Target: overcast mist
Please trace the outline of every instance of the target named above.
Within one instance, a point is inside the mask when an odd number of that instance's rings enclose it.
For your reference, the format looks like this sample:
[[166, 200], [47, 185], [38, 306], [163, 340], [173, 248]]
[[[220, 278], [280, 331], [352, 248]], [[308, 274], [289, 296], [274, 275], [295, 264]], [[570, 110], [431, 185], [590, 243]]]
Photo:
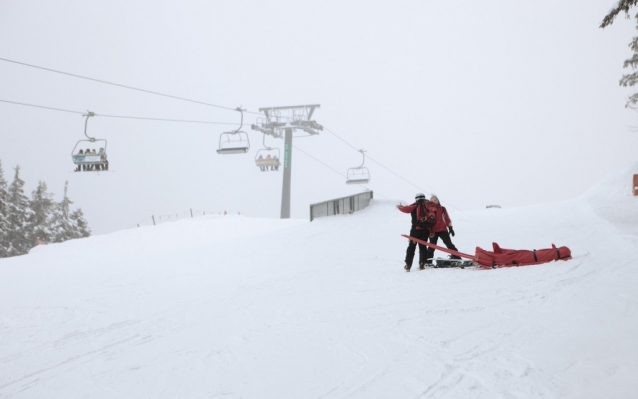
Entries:
[[[379, 198], [408, 201], [419, 191], [437, 194], [445, 206], [464, 210], [484, 208], [488, 203], [511, 207], [577, 197], [610, 171], [635, 160], [638, 140], [636, 112], [623, 108], [631, 89], [618, 87], [623, 61], [632, 55], [627, 43], [636, 35], [634, 20], [619, 19], [605, 31], [597, 27], [615, 1], [497, 1], [467, 2], [421, 1], [364, 2], [320, 1], [34, 1], [0, 1], [0, 58], [11, 60], [226, 107], [242, 107], [255, 114], [259, 108], [320, 103], [312, 118], [327, 129], [314, 137], [295, 138], [292, 156], [292, 218], [308, 218], [308, 204], [363, 191], [364, 187], [345, 184], [346, 170], [361, 164], [361, 155], [345, 143], [367, 150], [371, 181], [366, 186]], [[195, 210], [239, 212], [252, 217], [279, 218], [283, 170], [262, 172], [254, 163], [264, 135], [249, 128], [258, 115], [246, 113], [244, 129], [250, 136], [251, 150], [245, 155], [217, 155], [219, 135], [238, 126], [99, 117], [107, 115], [238, 123], [238, 112], [159, 96], [0, 61], [0, 99], [80, 112], [91, 111], [99, 115], [89, 121], [89, 136], [108, 140], [109, 173], [75, 173], [70, 151], [85, 135], [82, 115], [0, 102], [0, 156], [7, 181], [13, 178], [13, 167], [20, 164], [28, 195], [42, 179], [59, 201], [66, 180], [75, 207], [81, 207], [96, 235], [131, 227], [151, 216]], [[283, 149], [283, 141], [268, 137], [265, 144]]]

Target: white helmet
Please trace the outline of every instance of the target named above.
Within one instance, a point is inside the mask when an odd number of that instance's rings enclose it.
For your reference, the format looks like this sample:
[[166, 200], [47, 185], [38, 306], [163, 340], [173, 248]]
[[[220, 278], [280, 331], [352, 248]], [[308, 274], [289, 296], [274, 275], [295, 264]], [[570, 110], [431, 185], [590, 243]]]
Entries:
[[425, 194], [424, 194], [420, 192], [415, 195], [415, 200], [419, 201], [420, 200], [425, 200]]

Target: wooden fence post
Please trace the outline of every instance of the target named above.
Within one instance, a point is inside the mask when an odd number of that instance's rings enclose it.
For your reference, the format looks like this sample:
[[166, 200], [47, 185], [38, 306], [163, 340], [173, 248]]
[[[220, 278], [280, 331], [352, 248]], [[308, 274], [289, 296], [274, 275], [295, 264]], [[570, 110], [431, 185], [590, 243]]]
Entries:
[[156, 224], [154, 215], [152, 215], [153, 224], [155, 227]]

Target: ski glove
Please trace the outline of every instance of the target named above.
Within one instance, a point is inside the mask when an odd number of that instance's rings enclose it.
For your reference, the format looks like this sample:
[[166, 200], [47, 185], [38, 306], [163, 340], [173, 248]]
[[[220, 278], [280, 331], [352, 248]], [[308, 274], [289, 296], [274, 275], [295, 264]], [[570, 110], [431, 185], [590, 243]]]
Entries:
[[450, 235], [454, 237], [455, 235], [455, 233], [452, 227], [450, 225], [449, 230]]

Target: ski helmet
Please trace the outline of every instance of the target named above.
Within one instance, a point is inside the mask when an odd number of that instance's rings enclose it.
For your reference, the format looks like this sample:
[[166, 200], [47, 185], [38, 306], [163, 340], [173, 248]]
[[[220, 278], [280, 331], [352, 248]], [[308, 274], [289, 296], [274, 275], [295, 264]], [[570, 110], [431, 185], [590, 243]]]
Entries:
[[424, 194], [419, 192], [415, 196], [415, 200], [418, 201], [425, 200], [425, 196]]

